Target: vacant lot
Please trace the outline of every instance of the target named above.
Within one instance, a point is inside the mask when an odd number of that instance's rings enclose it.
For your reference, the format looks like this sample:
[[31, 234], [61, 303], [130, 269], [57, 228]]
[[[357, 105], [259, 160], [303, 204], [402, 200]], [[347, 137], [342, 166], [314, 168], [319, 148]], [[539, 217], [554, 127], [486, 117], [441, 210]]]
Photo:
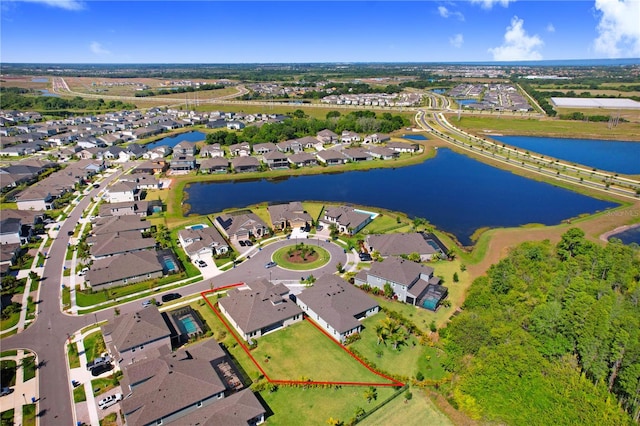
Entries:
[[421, 426], [427, 425], [432, 426], [438, 426], [453, 425], [450, 419], [438, 410], [433, 403], [422, 390], [412, 389], [412, 398], [406, 402], [404, 395], [400, 395], [382, 408], [363, 420], [360, 424], [365, 426], [384, 425]]

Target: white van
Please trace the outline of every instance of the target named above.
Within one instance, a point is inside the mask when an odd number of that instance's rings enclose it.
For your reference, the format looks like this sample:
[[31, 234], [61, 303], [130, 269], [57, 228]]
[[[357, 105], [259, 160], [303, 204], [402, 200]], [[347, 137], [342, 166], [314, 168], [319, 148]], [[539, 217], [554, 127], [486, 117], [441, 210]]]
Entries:
[[98, 407], [103, 410], [115, 404], [122, 399], [123, 396], [122, 393], [117, 393], [110, 396], [108, 396], [104, 398], [98, 402]]

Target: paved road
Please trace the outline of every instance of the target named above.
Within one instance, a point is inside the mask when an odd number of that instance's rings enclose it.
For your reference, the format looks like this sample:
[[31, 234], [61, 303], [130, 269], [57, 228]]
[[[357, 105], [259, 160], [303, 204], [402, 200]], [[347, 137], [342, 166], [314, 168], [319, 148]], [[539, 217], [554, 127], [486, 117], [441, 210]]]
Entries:
[[[115, 318], [114, 307], [84, 316], [72, 316], [61, 312], [61, 280], [65, 258], [66, 246], [68, 242], [67, 232], [72, 231], [98, 189], [94, 189], [78, 203], [62, 226], [58, 237], [54, 241], [49, 250], [49, 258], [45, 264], [39, 295], [38, 314], [35, 321], [22, 333], [2, 339], [2, 350], [19, 349], [29, 349], [37, 354], [40, 367], [38, 371], [39, 387], [39, 414], [40, 426], [74, 425], [74, 420], [71, 395], [71, 388], [65, 352], [65, 341], [77, 330], [95, 322]], [[277, 248], [304, 240], [291, 239], [275, 242], [252, 254], [248, 260], [214, 278], [190, 285], [179, 290], [184, 295], [198, 293], [211, 288], [239, 282], [248, 282], [262, 278], [277, 280], [293, 280], [312, 274], [317, 277], [323, 274], [335, 272], [337, 263], [347, 264], [347, 255], [340, 246], [323, 240], [313, 239], [304, 239], [308, 244], [319, 245], [328, 250], [331, 255], [330, 263], [310, 272], [292, 271], [277, 267], [268, 269], [263, 266], [271, 260], [271, 255]], [[139, 300], [118, 306], [121, 314], [137, 311], [142, 308]], [[122, 171], [108, 177], [101, 186], [102, 188], [121, 175]], [[176, 289], [158, 293], [157, 298], [166, 293], [176, 292]]]
[[[90, 196], [85, 196], [71, 212], [61, 227], [58, 237], [53, 242], [49, 250], [49, 259], [45, 262], [43, 278], [40, 284], [38, 310], [37, 318], [24, 332], [2, 339], [2, 350], [19, 349], [27, 349], [36, 353], [39, 364], [38, 374], [39, 390], [39, 420], [41, 426], [73, 425], [73, 414], [70, 396], [70, 382], [67, 376], [67, 364], [65, 354], [65, 341], [72, 332], [93, 322], [93, 317], [74, 317], [61, 312], [61, 280], [69, 231], [73, 231], [83, 212], [90, 203], [91, 197], [97, 195], [98, 189], [90, 191]], [[103, 182], [102, 187], [121, 175], [122, 170], [106, 178]]]

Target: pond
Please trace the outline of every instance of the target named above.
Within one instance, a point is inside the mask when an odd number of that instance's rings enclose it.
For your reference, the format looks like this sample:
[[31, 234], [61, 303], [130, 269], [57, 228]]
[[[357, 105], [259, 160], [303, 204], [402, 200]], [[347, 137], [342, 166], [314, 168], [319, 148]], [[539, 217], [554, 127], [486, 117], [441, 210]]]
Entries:
[[455, 102], [462, 106], [474, 104], [478, 102], [478, 100], [476, 99], [455, 99]]
[[609, 240], [613, 238], [619, 239], [625, 244], [630, 244], [635, 243], [640, 245], [640, 224], [634, 227], [621, 232], [610, 236]]
[[625, 174], [640, 174], [640, 142], [585, 139], [577, 139], [519, 136], [490, 136], [491, 138], [503, 143], [541, 154], [599, 169]]
[[32, 78], [31, 81], [35, 83], [46, 83], [50, 80], [47, 78]]
[[41, 96], [48, 97], [61, 97], [57, 94], [49, 92], [47, 89], [40, 89], [38, 90], [42, 93]]
[[401, 136], [403, 137], [402, 138], [411, 140], [424, 141], [428, 139], [423, 135], [417, 134], [405, 134]]
[[183, 141], [194, 142], [204, 141], [206, 137], [206, 134], [199, 132], [187, 132], [171, 137], [167, 137], [151, 143], [145, 145], [148, 149], [152, 149], [156, 147], [165, 145], [172, 148], [179, 143]]
[[230, 208], [238, 208], [262, 202], [285, 202], [297, 200], [309, 200], [351, 203], [403, 212], [412, 217], [424, 217], [439, 228], [456, 236], [463, 245], [472, 245], [471, 236], [478, 228], [511, 227], [529, 223], [556, 224], [584, 213], [591, 213], [613, 207], [617, 204], [588, 197], [559, 187], [525, 178], [487, 165], [444, 148], [439, 150], [436, 157], [420, 164], [396, 169], [384, 169], [286, 178], [277, 180], [261, 180], [221, 182], [203, 182], [190, 185], [186, 190], [191, 208], [190, 213], [199, 214], [215, 213]]

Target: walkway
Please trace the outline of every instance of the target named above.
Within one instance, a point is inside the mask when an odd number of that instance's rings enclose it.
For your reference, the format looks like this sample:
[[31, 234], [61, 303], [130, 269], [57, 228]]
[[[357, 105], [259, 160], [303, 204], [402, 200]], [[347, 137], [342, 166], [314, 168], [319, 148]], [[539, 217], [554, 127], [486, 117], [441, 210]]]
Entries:
[[31, 404], [34, 400], [36, 404], [36, 414], [38, 411], [38, 398], [37, 393], [38, 389], [37, 376], [25, 382], [24, 379], [24, 368], [20, 368], [24, 358], [32, 355], [31, 353], [25, 354], [24, 350], [18, 350], [17, 355], [2, 357], [3, 361], [8, 360], [12, 360], [16, 362], [15, 386], [12, 386], [13, 392], [8, 395], [0, 397], [0, 401], [1, 411], [5, 411], [14, 408], [14, 425], [21, 425], [23, 422], [23, 405]]

